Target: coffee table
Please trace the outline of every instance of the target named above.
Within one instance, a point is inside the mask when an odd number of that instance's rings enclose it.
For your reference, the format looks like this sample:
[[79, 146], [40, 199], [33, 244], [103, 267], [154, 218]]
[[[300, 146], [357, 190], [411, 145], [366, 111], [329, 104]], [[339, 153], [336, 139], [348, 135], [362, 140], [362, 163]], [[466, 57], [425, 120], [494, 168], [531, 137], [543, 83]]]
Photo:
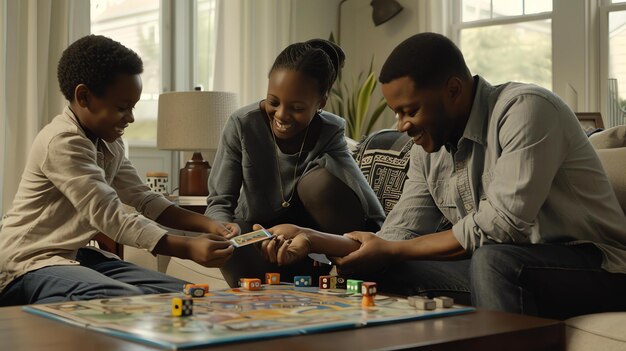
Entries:
[[[426, 320], [406, 322], [347, 330], [232, 344], [221, 345], [193, 350], [225, 350], [242, 349], [259, 351], [294, 350], [394, 350], [400, 349], [431, 350], [505, 350], [510, 351], [525, 350], [556, 350], [561, 351], [565, 349], [565, 328], [563, 323], [558, 321], [480, 309], [473, 313]], [[81, 351], [90, 350], [159, 350], [148, 346], [127, 341], [86, 329], [51, 320], [22, 311], [20, 307], [0, 307], [0, 349], [9, 350]]]

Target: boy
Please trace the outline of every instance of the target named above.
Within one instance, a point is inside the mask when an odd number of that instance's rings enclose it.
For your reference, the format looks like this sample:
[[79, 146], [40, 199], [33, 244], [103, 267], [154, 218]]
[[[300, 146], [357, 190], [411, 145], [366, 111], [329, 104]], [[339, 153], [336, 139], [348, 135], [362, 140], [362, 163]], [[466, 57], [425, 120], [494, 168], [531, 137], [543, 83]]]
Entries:
[[[70, 105], [36, 136], [12, 208], [7, 215], [0, 233], [0, 306], [88, 299], [105, 297], [180, 291], [185, 282], [134, 265], [85, 246], [96, 233], [102, 232], [117, 242], [146, 249], [155, 254], [164, 254], [192, 260], [206, 266], [221, 266], [232, 254], [233, 248], [225, 238], [239, 234], [237, 225], [219, 223], [201, 215], [177, 207], [160, 195], [152, 192], [144, 185], [131, 164], [124, 156], [124, 147], [120, 138], [128, 124], [134, 122], [132, 110], [140, 97], [142, 86], [140, 76], [144, 67], [138, 55], [117, 42], [102, 36], [89, 35], [80, 39], [65, 49], [58, 66], [58, 78], [61, 90]], [[164, 226], [189, 231], [211, 233], [193, 237], [172, 235], [149, 219]], [[126, 210], [122, 204], [130, 205], [147, 218]]]

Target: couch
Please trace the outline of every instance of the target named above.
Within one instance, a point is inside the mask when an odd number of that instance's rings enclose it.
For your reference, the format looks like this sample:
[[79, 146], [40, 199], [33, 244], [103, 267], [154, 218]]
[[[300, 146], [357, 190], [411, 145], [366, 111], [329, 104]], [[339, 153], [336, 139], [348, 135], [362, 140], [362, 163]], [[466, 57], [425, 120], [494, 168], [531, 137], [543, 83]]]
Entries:
[[[408, 171], [409, 153], [412, 143], [408, 136], [393, 130], [383, 130], [372, 135], [357, 145], [353, 150], [356, 161], [381, 203], [387, 214], [398, 200]], [[610, 312], [575, 317], [565, 321], [567, 350], [573, 351], [594, 350], [626, 350], [626, 312]], [[591, 135], [590, 140], [597, 152], [618, 196], [621, 207], [626, 212], [626, 126], [620, 126]], [[203, 267], [191, 261], [159, 256], [156, 260], [149, 253], [131, 248], [125, 248], [125, 259], [126, 259], [186, 280], [207, 283], [213, 288], [228, 287], [218, 269]]]

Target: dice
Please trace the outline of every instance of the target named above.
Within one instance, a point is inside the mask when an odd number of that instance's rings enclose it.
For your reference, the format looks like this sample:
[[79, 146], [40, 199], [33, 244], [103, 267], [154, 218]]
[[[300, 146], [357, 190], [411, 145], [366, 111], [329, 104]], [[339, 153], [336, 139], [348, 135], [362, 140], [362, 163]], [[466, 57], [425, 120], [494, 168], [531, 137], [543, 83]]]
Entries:
[[267, 285], [275, 285], [280, 284], [280, 274], [278, 273], [266, 273], [265, 276], [265, 281]]
[[363, 296], [376, 296], [377, 292], [377, 284], [374, 282], [363, 282], [361, 285], [361, 292]]
[[336, 289], [337, 277], [332, 275], [328, 275], [326, 276], [320, 276], [319, 279], [319, 288], [322, 289]]
[[361, 286], [363, 282], [362, 280], [352, 279], [348, 279], [347, 282], [347, 291], [350, 293], [357, 294], [361, 292]]
[[454, 302], [453, 298], [448, 297], [444, 296], [439, 296], [432, 299], [435, 301], [437, 309], [438, 308], [450, 308], [453, 306]]
[[312, 284], [312, 280], [311, 276], [295, 276], [294, 279], [294, 286], [297, 287], [310, 287]]
[[172, 303], [171, 310], [172, 316], [179, 317], [191, 316], [193, 313], [193, 299], [189, 296], [185, 296], [181, 297], [176, 297], [172, 298], [171, 305]]
[[345, 278], [340, 276], [337, 276], [336, 279], [336, 289], [346, 289], [347, 287], [347, 283]]
[[195, 297], [202, 297], [206, 295], [209, 291], [209, 285], [207, 284], [185, 284], [184, 287], [183, 292], [185, 295], [189, 295]]
[[257, 291], [261, 289], [261, 280], [257, 278], [242, 278], [240, 282], [242, 288], [251, 291]]
[[436, 307], [436, 302], [433, 300], [423, 296], [409, 296], [408, 299], [408, 303], [412, 306], [419, 310], [434, 310]]

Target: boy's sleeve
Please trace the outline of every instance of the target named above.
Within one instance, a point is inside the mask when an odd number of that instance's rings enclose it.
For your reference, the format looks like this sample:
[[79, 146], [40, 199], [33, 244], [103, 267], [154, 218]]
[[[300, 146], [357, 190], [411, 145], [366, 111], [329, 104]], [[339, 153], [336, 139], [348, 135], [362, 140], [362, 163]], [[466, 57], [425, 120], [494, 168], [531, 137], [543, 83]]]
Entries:
[[122, 203], [134, 207], [138, 212], [155, 221], [165, 209], [173, 204], [161, 195], [151, 191], [149, 187], [143, 183], [136, 170], [129, 160], [125, 158], [122, 163], [112, 183], [113, 188], [115, 189]]
[[103, 170], [97, 166], [95, 149], [90, 141], [78, 135], [70, 133], [63, 133], [52, 138], [47, 148], [46, 155], [42, 164], [42, 172], [71, 203], [79, 214], [88, 221], [91, 226], [119, 243], [152, 250], [167, 231], [148, 219], [126, 210], [114, 189], [107, 184]]

